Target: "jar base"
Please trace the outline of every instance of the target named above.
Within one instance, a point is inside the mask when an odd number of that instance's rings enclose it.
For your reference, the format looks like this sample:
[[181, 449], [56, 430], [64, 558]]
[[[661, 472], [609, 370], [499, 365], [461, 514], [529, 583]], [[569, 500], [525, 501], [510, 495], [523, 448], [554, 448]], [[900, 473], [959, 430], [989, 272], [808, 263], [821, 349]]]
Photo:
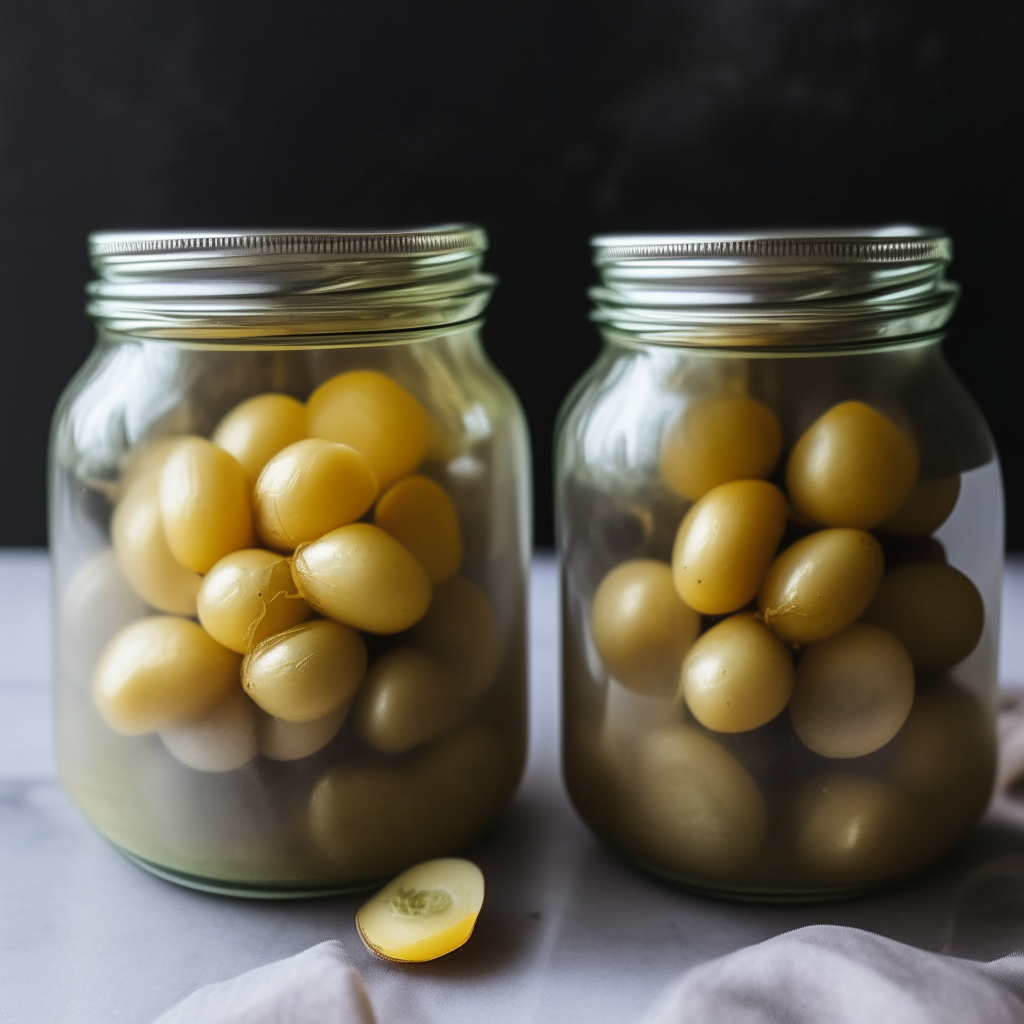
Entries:
[[740, 903], [769, 904], [808, 904], [844, 901], [875, 893], [898, 883], [901, 879], [895, 879], [857, 886], [804, 886], [796, 887], [751, 883], [747, 884], [720, 882], [678, 874], [638, 859], [619, 853], [629, 864], [678, 888], [696, 895]]
[[129, 851], [115, 843], [110, 844], [127, 859], [150, 874], [183, 887], [212, 894], [249, 899], [278, 900], [293, 899], [307, 899], [345, 895], [372, 890], [384, 884], [386, 878], [349, 884], [318, 884], [314, 882], [277, 883], [235, 882], [186, 873], [154, 863]]

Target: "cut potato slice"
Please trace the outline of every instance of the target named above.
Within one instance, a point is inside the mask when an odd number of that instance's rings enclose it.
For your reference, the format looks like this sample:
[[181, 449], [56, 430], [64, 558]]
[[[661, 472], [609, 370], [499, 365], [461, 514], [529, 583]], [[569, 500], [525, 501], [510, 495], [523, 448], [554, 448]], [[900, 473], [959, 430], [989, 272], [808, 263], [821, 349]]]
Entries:
[[424, 862], [402, 873], [370, 899], [356, 914], [356, 924], [360, 937], [370, 951], [387, 960], [399, 962], [422, 962], [436, 959], [462, 946], [471, 936], [484, 899], [484, 880], [481, 870], [470, 861], [458, 858], [443, 858]]

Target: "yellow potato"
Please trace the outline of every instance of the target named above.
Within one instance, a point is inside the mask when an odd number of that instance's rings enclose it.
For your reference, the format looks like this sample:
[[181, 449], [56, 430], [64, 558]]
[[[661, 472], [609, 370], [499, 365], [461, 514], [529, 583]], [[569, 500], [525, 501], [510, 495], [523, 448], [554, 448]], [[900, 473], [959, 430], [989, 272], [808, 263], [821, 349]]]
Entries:
[[381, 490], [414, 471], [423, 459], [431, 437], [431, 419], [421, 404], [405, 389], [389, 377], [376, 371], [358, 370], [340, 374], [323, 383], [312, 393], [307, 402], [311, 435], [350, 445], [365, 455], [375, 473]]
[[120, 628], [149, 614], [146, 604], [130, 585], [120, 568], [113, 550], [107, 549], [94, 555], [81, 565], [64, 587], [57, 605], [56, 675], [63, 681], [73, 681], [79, 687], [87, 689], [91, 682], [94, 667], [104, 647]]
[[888, 418], [863, 402], [847, 401], [833, 406], [813, 423], [798, 440], [791, 451], [786, 468], [786, 487], [796, 511], [811, 521], [826, 526], [869, 529], [877, 526], [899, 510], [910, 497], [918, 478], [919, 460], [916, 444]]
[[254, 513], [257, 533], [268, 546], [284, 551], [291, 551], [300, 544], [314, 540], [334, 529], [357, 520], [370, 508], [377, 493], [376, 478], [364, 456], [353, 447], [316, 438], [308, 438], [291, 444], [270, 459], [259, 476], [254, 493]]
[[509, 721], [504, 731], [487, 724], [474, 722], [447, 733], [428, 744], [418, 762], [416, 771], [424, 786], [432, 824], [445, 838], [446, 846], [438, 852], [449, 852], [474, 840], [514, 791], [522, 770], [525, 751], [521, 736], [512, 737], [510, 730], [520, 728], [520, 723]]
[[678, 691], [699, 723], [712, 731], [728, 733], [744, 732], [764, 725], [773, 719], [785, 708], [793, 689], [794, 670], [791, 650], [750, 614], [737, 614], [715, 625], [696, 640], [683, 660]]
[[188, 616], [195, 615], [196, 599], [202, 580], [200, 576], [177, 561], [168, 546], [160, 511], [158, 477], [153, 474], [142, 474], [127, 490], [115, 509], [111, 524], [111, 539], [120, 569], [134, 590], [150, 605], [159, 611]]
[[805, 786], [795, 800], [792, 826], [794, 851], [797, 860], [813, 880], [825, 885], [850, 886], [871, 884], [895, 879], [913, 867], [918, 854], [915, 836], [916, 816], [913, 804], [894, 787], [880, 780], [861, 776], [837, 774], [823, 777]]
[[909, 715], [914, 698], [914, 672], [907, 650], [891, 633], [872, 625], [857, 624], [828, 639], [809, 646], [797, 667], [795, 687], [789, 706], [793, 727], [801, 741], [813, 752], [829, 758], [850, 758], [864, 756], [882, 747], [896, 735]]
[[922, 671], [932, 671], [951, 667], [966, 658], [976, 647], [984, 629], [985, 613], [981, 596], [972, 582], [955, 568], [940, 562], [924, 562], [898, 566], [885, 575], [874, 600], [863, 618], [890, 631], [905, 645], [916, 668]]
[[725, 614], [742, 608], [755, 597], [785, 529], [787, 514], [787, 501], [779, 489], [764, 480], [741, 480], [720, 485], [707, 493], [693, 505], [680, 524], [672, 553], [672, 573], [677, 592], [688, 606], [704, 614]]
[[992, 718], [974, 697], [955, 685], [948, 682], [938, 686], [922, 686], [918, 691], [911, 714], [893, 742], [890, 779], [921, 806], [927, 815], [933, 844], [940, 850], [983, 814], [992, 793], [996, 764], [996, 738]]
[[161, 469], [159, 489], [161, 514], [168, 545], [175, 558], [183, 565], [197, 573], [206, 573], [223, 555], [253, 545], [254, 537], [248, 485], [242, 468], [230, 454], [203, 438], [186, 438], [169, 456]]
[[283, 394], [267, 393], [255, 396], [238, 404], [224, 416], [213, 433], [211, 440], [236, 458], [243, 470], [250, 487], [254, 487], [259, 474], [270, 459], [284, 448], [308, 436], [308, 420], [306, 406], [295, 398]]
[[463, 577], [454, 577], [435, 587], [428, 612], [412, 629], [411, 639], [417, 646], [438, 658], [461, 686], [464, 696], [471, 697], [481, 692], [493, 681], [500, 665], [501, 640], [494, 610], [488, 597], [478, 585]]
[[771, 565], [759, 591], [758, 603], [766, 625], [778, 636], [792, 644], [807, 645], [827, 638], [850, 626], [862, 615], [876, 593], [884, 571], [885, 563], [881, 546], [872, 535], [864, 531], [844, 528], [820, 530], [797, 541], [781, 553]]
[[442, 487], [426, 477], [410, 476], [393, 485], [380, 499], [375, 510], [374, 522], [406, 547], [422, 563], [434, 585], [444, 582], [456, 573], [461, 563], [463, 550], [458, 514], [450, 497]]
[[292, 569], [299, 592], [318, 611], [338, 621], [370, 633], [389, 634], [400, 632], [412, 626], [424, 616], [430, 604], [432, 589], [427, 573], [413, 555], [386, 532], [370, 524], [354, 523], [339, 528], [296, 551]]
[[880, 524], [880, 529], [899, 536], [923, 537], [933, 533], [946, 521], [956, 504], [960, 493], [961, 479], [958, 475], [929, 480], [919, 480], [908, 499], [895, 513]]
[[309, 829], [314, 848], [349, 882], [369, 881], [387, 877], [427, 857], [440, 855], [453, 848], [437, 822], [431, 803], [425, 798], [423, 786], [414, 767], [352, 764], [342, 762], [325, 772], [312, 791], [309, 806]]
[[456, 858], [445, 858], [425, 862], [405, 871], [372, 897], [356, 914], [356, 925], [360, 938], [370, 951], [386, 960], [402, 963], [430, 961], [449, 953], [465, 944], [471, 936], [484, 899], [484, 878], [479, 868], [469, 861]]
[[199, 717], [169, 728], [160, 730], [159, 735], [168, 751], [179, 761], [194, 770], [208, 772], [225, 772], [234, 770], [248, 763], [256, 755], [255, 707], [239, 688], [233, 687], [225, 698]]
[[767, 823], [767, 809], [757, 784], [736, 758], [705, 734], [690, 725], [678, 724], [658, 729], [644, 737], [638, 748], [637, 784], [632, 807], [643, 852], [659, 866], [683, 874], [722, 876], [739, 869], [756, 854], [764, 839]]
[[[637, 745], [642, 736], [660, 727], [682, 721], [688, 717], [685, 706], [678, 701], [674, 691], [671, 696], [647, 696], [625, 688], [613, 679], [608, 682], [596, 744], [590, 748], [591, 757], [600, 759], [611, 772], [622, 777], [629, 772], [635, 759]], [[575, 732], [586, 732], [588, 743], [594, 727], [589, 723], [574, 726]]]
[[369, 745], [385, 753], [401, 753], [432, 739], [453, 727], [465, 711], [465, 703], [456, 684], [439, 661], [431, 655], [411, 647], [397, 647], [380, 656], [370, 667], [353, 712], [358, 731]]
[[130, 624], [115, 634], [102, 653], [93, 675], [93, 695], [98, 710], [113, 730], [128, 735], [139, 735], [168, 728], [196, 718], [210, 710], [238, 685], [240, 657], [209, 637], [202, 628], [190, 620], [171, 616], [153, 616]]
[[673, 693], [678, 685], [679, 669], [683, 658], [700, 631], [700, 615], [681, 601], [674, 588], [670, 565], [650, 559], [636, 559], [620, 564], [604, 577], [595, 594], [591, 612], [591, 628], [596, 648], [609, 674], [621, 684], [638, 693], [654, 696], [665, 696]]
[[782, 431], [776, 415], [762, 403], [748, 397], [718, 396], [698, 400], [688, 405], [682, 414], [666, 431], [661, 444], [659, 466], [662, 477], [673, 491], [694, 502], [715, 486], [734, 480], [764, 478], [770, 476], [778, 462], [782, 446]]
[[339, 732], [348, 714], [349, 706], [345, 705], [337, 710], [321, 718], [306, 722], [290, 722], [268, 715], [264, 712], [258, 712], [256, 722], [256, 741], [259, 752], [270, 759], [278, 761], [294, 761], [310, 756], [325, 747]]
[[350, 627], [327, 620], [314, 620], [273, 636], [256, 646], [242, 662], [242, 685], [249, 697], [266, 713], [289, 722], [311, 722], [348, 706], [365, 673], [368, 656], [362, 638]]
[[183, 441], [187, 441], [190, 436], [184, 435], [147, 441], [137, 444], [127, 451], [122, 460], [121, 494], [125, 493], [136, 481], [151, 474], [158, 475], [167, 459]]
[[298, 595], [286, 557], [260, 549], [244, 549], [227, 555], [215, 564], [203, 579], [196, 602], [200, 623], [215, 640], [237, 653], [246, 654], [258, 643], [309, 618], [311, 611], [308, 604]]

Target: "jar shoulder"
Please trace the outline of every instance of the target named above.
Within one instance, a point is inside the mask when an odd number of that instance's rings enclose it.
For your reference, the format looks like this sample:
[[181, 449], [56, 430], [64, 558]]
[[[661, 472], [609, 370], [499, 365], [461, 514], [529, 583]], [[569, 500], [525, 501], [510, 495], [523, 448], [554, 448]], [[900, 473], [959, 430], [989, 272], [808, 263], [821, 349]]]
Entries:
[[556, 445], [560, 474], [599, 468], [628, 475], [656, 469], [658, 449], [665, 433], [691, 406], [707, 398], [750, 398], [765, 405], [778, 418], [787, 450], [823, 412], [842, 401], [855, 399], [889, 415], [918, 440], [925, 478], [970, 470], [994, 461], [995, 449], [991, 433], [973, 397], [951, 369], [937, 342], [926, 345], [884, 348], [847, 354], [761, 356], [653, 346], [631, 348], [607, 345], [564, 402], [559, 415]]

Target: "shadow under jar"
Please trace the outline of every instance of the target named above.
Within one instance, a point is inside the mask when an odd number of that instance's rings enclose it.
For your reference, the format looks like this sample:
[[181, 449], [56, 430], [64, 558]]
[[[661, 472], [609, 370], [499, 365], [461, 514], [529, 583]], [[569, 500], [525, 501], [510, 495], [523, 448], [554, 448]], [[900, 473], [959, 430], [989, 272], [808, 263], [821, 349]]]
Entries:
[[637, 864], [687, 887], [740, 900], [815, 900], [855, 894], [908, 876], [941, 857], [980, 817], [990, 797], [995, 765], [994, 701], [1003, 531], [1000, 475], [992, 440], [979, 412], [944, 360], [939, 346], [958, 293], [943, 277], [952, 247], [939, 231], [899, 227], [851, 232], [721, 236], [605, 236], [594, 241], [601, 284], [591, 291], [604, 349], [562, 408], [557, 446], [557, 524], [562, 571], [565, 776], [575, 806], [597, 834]]
[[480, 318], [495, 281], [480, 270], [487, 239], [480, 228], [458, 226], [384, 233], [95, 234], [89, 241], [96, 274], [89, 309], [98, 327], [96, 347], [59, 402], [51, 439], [51, 537], [56, 605], [56, 748], [61, 781], [86, 817], [122, 852], [156, 874], [195, 888], [251, 896], [314, 895], [368, 885], [424, 859], [454, 852], [476, 838], [515, 790], [525, 752], [525, 605], [529, 547], [528, 439], [519, 403], [480, 347]]

